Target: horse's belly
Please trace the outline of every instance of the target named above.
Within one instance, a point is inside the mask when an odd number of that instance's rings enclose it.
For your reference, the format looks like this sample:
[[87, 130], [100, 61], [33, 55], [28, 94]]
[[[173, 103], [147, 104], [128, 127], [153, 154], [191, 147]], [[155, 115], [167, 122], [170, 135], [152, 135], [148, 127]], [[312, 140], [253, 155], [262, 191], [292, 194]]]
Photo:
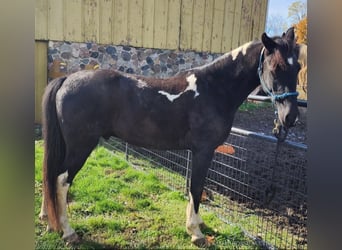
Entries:
[[188, 148], [188, 144], [187, 140], [189, 132], [186, 124], [181, 123], [173, 121], [173, 123], [164, 123], [160, 121], [153, 121], [148, 118], [131, 123], [129, 122], [123, 122], [119, 127], [118, 125], [115, 133], [117, 136], [131, 144], [139, 146], [157, 149], [183, 149]]

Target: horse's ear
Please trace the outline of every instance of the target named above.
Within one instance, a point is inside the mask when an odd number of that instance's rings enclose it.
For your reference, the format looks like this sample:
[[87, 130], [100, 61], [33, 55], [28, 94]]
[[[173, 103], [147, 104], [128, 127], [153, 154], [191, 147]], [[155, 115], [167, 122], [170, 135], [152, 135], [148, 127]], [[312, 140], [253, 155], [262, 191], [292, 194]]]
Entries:
[[295, 36], [294, 27], [289, 28], [286, 32], [286, 33], [283, 34], [283, 38], [284, 36], [288, 41], [293, 42], [295, 42], [294, 37], [295, 39]]
[[261, 38], [262, 40], [262, 42], [265, 47], [269, 52], [274, 52], [272, 51], [276, 48], [277, 44], [277, 43], [273, 41], [274, 40], [269, 37], [268, 37], [266, 33], [263, 33]]

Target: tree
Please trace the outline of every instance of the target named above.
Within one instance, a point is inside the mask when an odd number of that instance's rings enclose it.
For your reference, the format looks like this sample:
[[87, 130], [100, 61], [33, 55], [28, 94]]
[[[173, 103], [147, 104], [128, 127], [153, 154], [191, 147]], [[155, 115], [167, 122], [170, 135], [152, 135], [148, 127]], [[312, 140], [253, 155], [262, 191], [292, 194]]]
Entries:
[[298, 22], [298, 23], [294, 25], [295, 29], [295, 31], [297, 39], [297, 43], [302, 44], [307, 44], [307, 17], [304, 17], [303, 19]]
[[307, 17], [307, 5], [306, 1], [296, 1], [291, 4], [288, 9], [288, 18], [290, 19], [293, 24], [299, 23], [299, 21], [300, 21], [306, 17]]

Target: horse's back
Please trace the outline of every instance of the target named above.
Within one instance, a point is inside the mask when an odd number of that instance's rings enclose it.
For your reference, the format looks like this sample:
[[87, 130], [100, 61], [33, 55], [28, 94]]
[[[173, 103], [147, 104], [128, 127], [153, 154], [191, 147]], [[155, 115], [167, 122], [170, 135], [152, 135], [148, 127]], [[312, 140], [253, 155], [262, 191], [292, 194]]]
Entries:
[[56, 97], [57, 111], [65, 133], [72, 135], [76, 132], [80, 136], [92, 135], [97, 136], [117, 136], [133, 144], [144, 146], [159, 148], [163, 148], [172, 147], [176, 148], [186, 144], [186, 135], [189, 129], [188, 120], [188, 113], [184, 107], [189, 98], [180, 98], [175, 102], [171, 102], [164, 96], [158, 93], [158, 89], [148, 85], [148, 83], [137, 79], [134, 75], [128, 75], [112, 70], [98, 70], [94, 71], [82, 71], [69, 75], [58, 92]]

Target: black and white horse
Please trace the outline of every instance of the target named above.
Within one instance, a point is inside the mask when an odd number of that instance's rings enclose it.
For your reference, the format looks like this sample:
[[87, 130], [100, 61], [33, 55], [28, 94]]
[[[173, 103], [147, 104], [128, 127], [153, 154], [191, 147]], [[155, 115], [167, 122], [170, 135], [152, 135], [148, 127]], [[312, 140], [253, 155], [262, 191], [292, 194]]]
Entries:
[[48, 218], [48, 228], [63, 231], [63, 238], [70, 242], [76, 241], [78, 237], [73, 228], [69, 225], [67, 215], [67, 192], [74, 178], [98, 142], [100, 137], [106, 138], [116, 136], [134, 145], [157, 149], [190, 149], [192, 153], [192, 171], [190, 191], [190, 200], [186, 210], [186, 229], [195, 245], [205, 244], [205, 237], [199, 228], [203, 223], [199, 213], [200, 200], [205, 180], [215, 149], [225, 141], [230, 132], [236, 111], [249, 94], [261, 83], [265, 92], [271, 95], [278, 112], [278, 118], [282, 126], [287, 129], [294, 125], [298, 115], [296, 84], [299, 65], [294, 50], [295, 46], [294, 29], [290, 29], [280, 37], [269, 38], [264, 32], [260, 41], [252, 41], [218, 58], [210, 64], [188, 70], [168, 79], [159, 79], [127, 74], [112, 70], [81, 71], [54, 80], [47, 86], [43, 101], [43, 132], [45, 143], [43, 174], [43, 185], [44, 193], [40, 218]]

